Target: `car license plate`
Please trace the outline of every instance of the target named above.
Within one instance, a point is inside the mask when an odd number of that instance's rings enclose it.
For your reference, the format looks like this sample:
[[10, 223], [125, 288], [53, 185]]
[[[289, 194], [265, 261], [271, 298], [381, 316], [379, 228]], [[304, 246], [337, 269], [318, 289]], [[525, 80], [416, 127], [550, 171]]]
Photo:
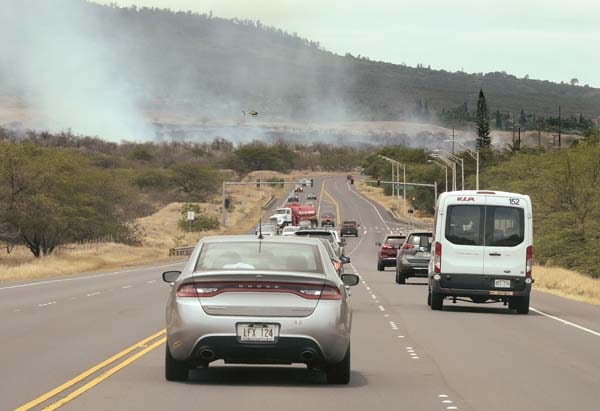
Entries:
[[494, 286], [497, 288], [509, 288], [511, 287], [511, 283], [510, 280], [504, 279], [495, 279], [495, 281]]
[[424, 257], [429, 258], [431, 257], [431, 253], [429, 252], [418, 252], [414, 255], [417, 257]]
[[237, 324], [237, 335], [241, 342], [274, 342], [279, 333], [279, 325], [277, 324], [244, 323]]

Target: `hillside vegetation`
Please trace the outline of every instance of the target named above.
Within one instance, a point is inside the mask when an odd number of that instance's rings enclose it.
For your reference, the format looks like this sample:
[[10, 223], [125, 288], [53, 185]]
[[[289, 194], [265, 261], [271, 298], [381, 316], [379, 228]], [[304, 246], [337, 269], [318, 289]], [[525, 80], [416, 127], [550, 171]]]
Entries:
[[[85, 23], [85, 35], [78, 41], [100, 39], [106, 55], [94, 56], [97, 70], [106, 62], [106, 71], [149, 113], [187, 113], [204, 122], [214, 118], [240, 118], [243, 110], [257, 110], [262, 119], [323, 120], [393, 120], [417, 118], [435, 119], [437, 114], [449, 122], [465, 109], [472, 112], [479, 89], [483, 88], [490, 103], [490, 112], [519, 113], [524, 110], [526, 116], [556, 116], [559, 103], [566, 118], [582, 115], [588, 118], [600, 117], [600, 90], [585, 86], [574, 86], [531, 79], [521, 79], [503, 72], [483, 73], [452, 72], [384, 63], [350, 55], [340, 56], [323, 49], [318, 42], [301, 38], [278, 28], [264, 26], [258, 21], [216, 18], [209, 13], [173, 12], [166, 9], [104, 6], [77, 0], [58, 0], [54, 2], [39, 0], [8, 0], [14, 7], [7, 7], [4, 24], [15, 44], [27, 36], [25, 29], [40, 20], [64, 28]], [[8, 65], [0, 64], [0, 95], [20, 95], [24, 93], [19, 65], [9, 58]], [[66, 52], [68, 59], [79, 57]], [[51, 61], [35, 61], [43, 66]], [[64, 47], [82, 46], [76, 43]]]

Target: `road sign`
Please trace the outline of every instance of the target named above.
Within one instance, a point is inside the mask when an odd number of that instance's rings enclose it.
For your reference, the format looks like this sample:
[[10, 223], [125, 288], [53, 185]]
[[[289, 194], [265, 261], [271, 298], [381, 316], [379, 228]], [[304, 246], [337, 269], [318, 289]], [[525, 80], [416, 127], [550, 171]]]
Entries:
[[189, 221], [193, 221], [195, 218], [195, 212], [193, 211], [188, 211], [187, 214], [187, 220]]

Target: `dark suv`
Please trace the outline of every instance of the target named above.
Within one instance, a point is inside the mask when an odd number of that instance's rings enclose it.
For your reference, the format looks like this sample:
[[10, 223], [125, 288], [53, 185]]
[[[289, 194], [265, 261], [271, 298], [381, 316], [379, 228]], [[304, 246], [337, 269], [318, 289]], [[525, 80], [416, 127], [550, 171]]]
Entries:
[[342, 222], [342, 226], [340, 230], [340, 236], [342, 237], [347, 235], [351, 235], [357, 237], [358, 237], [358, 228], [359, 226], [356, 221], [355, 221], [346, 220]]
[[397, 251], [404, 241], [407, 235], [401, 234], [390, 234], [385, 237], [384, 241], [380, 243], [378, 241], [375, 245], [379, 246], [377, 268], [378, 271], [384, 271], [386, 266], [395, 266], [396, 264]]
[[400, 284], [404, 284], [409, 277], [420, 277], [427, 278], [428, 274], [428, 267], [431, 256], [431, 250], [433, 235], [431, 231], [419, 231], [409, 233], [405, 241], [401, 246], [397, 253], [396, 272], [396, 283]]

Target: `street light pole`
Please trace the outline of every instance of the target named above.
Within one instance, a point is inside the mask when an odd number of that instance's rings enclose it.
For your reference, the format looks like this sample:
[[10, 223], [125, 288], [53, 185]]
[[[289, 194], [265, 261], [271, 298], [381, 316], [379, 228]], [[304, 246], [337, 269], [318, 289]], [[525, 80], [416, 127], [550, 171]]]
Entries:
[[477, 150], [470, 148], [466, 146], [462, 143], [453, 139], [454, 140], [445, 140], [443, 141], [450, 142], [455, 142], [465, 149], [467, 153], [468, 154], [474, 159], [476, 160], [476, 190], [479, 190], [479, 169], [480, 171], [479, 162], [479, 150]]
[[456, 191], [456, 162], [450, 159], [443, 157], [438, 154], [431, 154], [430, 156], [439, 160], [445, 163], [446, 165], [451, 167], [452, 173], [452, 191]]

